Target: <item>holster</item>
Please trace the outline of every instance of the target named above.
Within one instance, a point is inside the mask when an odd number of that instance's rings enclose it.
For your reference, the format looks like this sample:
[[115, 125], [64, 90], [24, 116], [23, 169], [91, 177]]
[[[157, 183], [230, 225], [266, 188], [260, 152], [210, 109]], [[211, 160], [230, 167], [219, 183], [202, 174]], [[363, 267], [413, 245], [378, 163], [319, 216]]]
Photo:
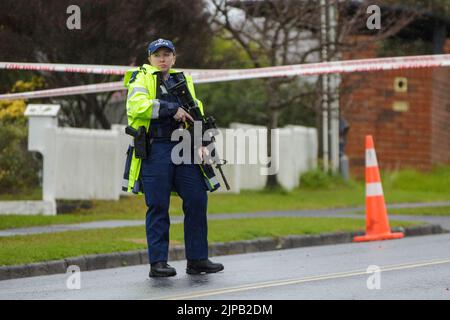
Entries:
[[146, 160], [148, 156], [148, 151], [149, 147], [148, 143], [149, 143], [145, 126], [143, 126], [139, 127], [137, 131], [133, 128], [129, 126], [127, 126], [125, 130], [126, 133], [134, 137], [134, 143], [135, 157], [144, 160]]

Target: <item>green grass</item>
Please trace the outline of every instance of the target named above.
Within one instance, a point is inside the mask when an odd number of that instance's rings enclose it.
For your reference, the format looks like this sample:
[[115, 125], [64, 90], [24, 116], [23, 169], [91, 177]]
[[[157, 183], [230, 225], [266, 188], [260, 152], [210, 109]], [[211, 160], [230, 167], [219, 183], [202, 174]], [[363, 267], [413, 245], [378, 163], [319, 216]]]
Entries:
[[30, 200], [42, 200], [42, 189], [38, 188], [35, 189], [27, 190], [17, 194], [6, 193], [0, 194], [0, 201], [9, 201]]
[[428, 192], [431, 194], [442, 193], [450, 196], [450, 167], [438, 167], [428, 173], [419, 172], [414, 170], [404, 170], [395, 172], [385, 173], [383, 176], [383, 186], [386, 188], [414, 192]]
[[[351, 181], [347, 184], [340, 179], [326, 176], [317, 172], [312, 172], [302, 177], [304, 182], [301, 187], [289, 192], [278, 189], [267, 191], [243, 191], [239, 194], [228, 194], [216, 193], [210, 194], [208, 208], [209, 214], [268, 211], [277, 210], [296, 210], [364, 206], [365, 200], [364, 182]], [[143, 196], [122, 197], [119, 201], [106, 201], [94, 200], [92, 209], [79, 209], [71, 213], [51, 217], [45, 216], [0, 216], [0, 229], [17, 228], [22, 227], [77, 223], [105, 220], [128, 219], [144, 220], [146, 209]], [[423, 173], [407, 170], [396, 172], [382, 173], [384, 194], [387, 203], [450, 201], [450, 167], [440, 167], [429, 173]], [[175, 196], [171, 198], [170, 215], [182, 215], [181, 200]], [[438, 211], [434, 209], [428, 211], [430, 215]], [[443, 215], [446, 211], [439, 211], [438, 215]]]
[[[0, 238], [0, 265], [11, 265], [53, 260], [84, 255], [134, 250], [146, 248], [145, 231], [143, 227], [127, 227], [123, 228], [63, 232], [59, 233]], [[314, 234], [326, 232], [349, 231], [363, 230], [365, 226], [365, 219], [329, 218], [261, 218], [255, 219], [219, 220], [209, 222], [209, 243], [256, 239], [262, 237], [279, 237], [289, 235]], [[170, 236], [172, 244], [183, 244], [183, 225], [175, 224], [171, 226]], [[418, 224], [420, 223], [390, 221], [392, 227], [402, 226], [404, 227]]]

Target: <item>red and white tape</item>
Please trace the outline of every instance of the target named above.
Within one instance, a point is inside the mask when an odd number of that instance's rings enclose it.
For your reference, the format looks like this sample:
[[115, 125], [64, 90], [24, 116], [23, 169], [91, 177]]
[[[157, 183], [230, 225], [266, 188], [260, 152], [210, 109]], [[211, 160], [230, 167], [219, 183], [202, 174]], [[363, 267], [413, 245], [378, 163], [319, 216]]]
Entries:
[[31, 99], [44, 98], [53, 97], [74, 95], [83, 94], [98, 93], [114, 91], [125, 90], [122, 80], [117, 82], [114, 82], [97, 84], [85, 85], [53, 89], [33, 91], [28, 92], [7, 94], [0, 95], [0, 100], [8, 100]]
[[29, 70], [33, 71], [54, 72], [63, 72], [86, 73], [100, 74], [117, 75], [122, 75], [132, 67], [124, 66], [95, 65], [69, 64], [58, 64], [32, 63], [10, 62], [0, 62], [0, 69], [15, 70]]
[[[205, 83], [271, 77], [304, 76], [327, 74], [338, 74], [354, 72], [360, 72], [394, 70], [423, 68], [444, 67], [450, 67], [450, 54], [443, 55], [416, 56], [342, 61], [270, 67], [265, 68], [247, 69], [212, 70], [202, 69], [181, 69], [190, 73], [196, 83]], [[122, 75], [132, 67], [119, 66], [81, 65], [55, 64], [16, 63], [0, 62], [0, 68], [12, 70], [35, 70], [53, 72], [72, 72], [106, 74]], [[38, 91], [0, 95], [0, 100], [27, 99], [94, 93], [125, 90], [121, 82], [95, 84]]]
[[[34, 63], [12, 62], [0, 62], [0, 69], [11, 70], [42, 71], [40, 72], [55, 72], [78, 73], [103, 74], [110, 75], [124, 75], [126, 71], [135, 67], [129, 66], [122, 66], [100, 65], [69, 64], [56, 64]], [[193, 74], [198, 75], [205, 73], [218, 72], [228, 70], [216, 69], [179, 69]]]
[[328, 74], [338, 74], [356, 72], [381, 71], [391, 70], [423, 68], [442, 67], [450, 67], [450, 54], [444, 55], [417, 56], [373, 59], [354, 60], [331, 62], [306, 64], [282, 66], [271, 67], [252, 69], [228, 70], [220, 70], [217, 74], [209, 73], [200, 73], [197, 80], [198, 83], [205, 82], [210, 82], [272, 77], [293, 76], [304, 76]]

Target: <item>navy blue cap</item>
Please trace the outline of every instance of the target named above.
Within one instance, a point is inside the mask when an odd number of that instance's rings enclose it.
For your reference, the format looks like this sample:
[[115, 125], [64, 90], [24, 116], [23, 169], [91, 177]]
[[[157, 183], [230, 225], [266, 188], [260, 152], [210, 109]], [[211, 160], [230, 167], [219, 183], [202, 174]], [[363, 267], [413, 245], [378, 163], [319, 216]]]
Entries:
[[148, 54], [150, 55], [152, 54], [157, 50], [162, 47], [165, 47], [169, 49], [173, 52], [175, 53], [175, 48], [173, 44], [170, 40], [160, 39], [159, 39], [150, 43], [148, 47]]

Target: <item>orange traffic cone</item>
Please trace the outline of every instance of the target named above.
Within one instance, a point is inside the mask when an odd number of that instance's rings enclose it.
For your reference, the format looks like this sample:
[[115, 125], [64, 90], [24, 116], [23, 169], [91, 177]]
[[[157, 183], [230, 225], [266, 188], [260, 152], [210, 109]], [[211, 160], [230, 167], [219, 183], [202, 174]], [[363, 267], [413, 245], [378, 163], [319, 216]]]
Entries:
[[371, 135], [367, 136], [365, 141], [366, 145], [366, 152], [365, 156], [366, 160], [365, 177], [366, 175], [366, 235], [354, 237], [354, 242], [372, 241], [403, 238], [404, 234], [402, 233], [391, 233], [385, 203], [380, 176], [378, 166], [374, 145], [373, 139]]

